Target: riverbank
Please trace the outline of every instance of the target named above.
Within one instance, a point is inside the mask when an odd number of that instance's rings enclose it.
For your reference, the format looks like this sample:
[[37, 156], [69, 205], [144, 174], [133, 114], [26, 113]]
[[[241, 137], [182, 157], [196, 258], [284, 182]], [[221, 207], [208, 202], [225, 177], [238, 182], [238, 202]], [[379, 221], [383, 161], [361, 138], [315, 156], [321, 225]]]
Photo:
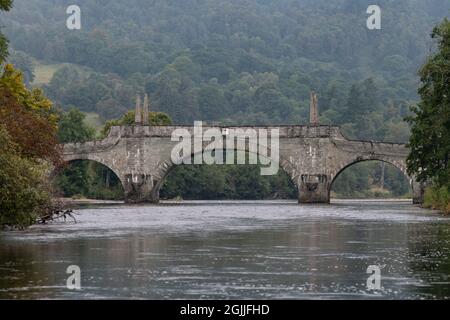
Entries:
[[[252, 200], [227, 199], [223, 200], [199, 200], [201, 199], [194, 200], [178, 198], [172, 199], [161, 199], [159, 203], [164, 204], [189, 203], [204, 203], [208, 202], [229, 203], [261, 203], [259, 202], [268, 203], [295, 202], [298, 200], [294, 199], [280, 199]], [[83, 198], [58, 198], [58, 200], [64, 202], [68, 207], [72, 206], [87, 205], [109, 205], [124, 204], [124, 201], [114, 200], [103, 200]], [[412, 199], [406, 198], [379, 198], [357, 199], [336, 198], [332, 198], [330, 203], [351, 202], [403, 202], [412, 201]]]
[[423, 207], [430, 209], [438, 210], [444, 214], [450, 215], [450, 190], [445, 186], [440, 188], [432, 187], [426, 189], [424, 197], [424, 203]]
[[66, 198], [62, 197], [64, 198], [57, 198], [58, 201], [60, 201], [64, 202], [67, 206], [88, 205], [92, 205], [117, 204], [123, 204], [124, 202], [125, 201], [111, 200], [100, 200], [96, 199], [80, 198]]

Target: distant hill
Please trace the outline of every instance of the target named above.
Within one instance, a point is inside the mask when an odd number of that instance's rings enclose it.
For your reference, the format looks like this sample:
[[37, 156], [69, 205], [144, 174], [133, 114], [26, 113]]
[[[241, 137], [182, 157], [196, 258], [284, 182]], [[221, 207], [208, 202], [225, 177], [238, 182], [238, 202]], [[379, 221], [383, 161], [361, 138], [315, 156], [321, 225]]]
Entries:
[[[318, 91], [321, 122], [341, 124], [350, 137], [406, 140], [409, 132], [402, 119], [408, 112], [408, 106], [416, 100], [417, 71], [434, 45], [429, 36], [434, 25], [450, 14], [450, 2], [446, 0], [381, 0], [376, 2], [382, 9], [382, 30], [368, 30], [366, 26], [367, 8], [371, 1], [355, 0], [186, 0], [182, 1], [156, 0], [103, 0], [80, 2], [82, 30], [67, 30], [65, 8], [74, 1], [46, 0], [15, 0], [13, 11], [1, 17], [4, 32], [10, 40], [13, 49], [45, 64], [35, 66], [36, 84], [43, 85], [48, 96], [64, 108], [73, 105], [87, 112], [96, 112], [104, 119], [116, 118], [133, 106], [136, 91], [146, 91], [152, 96], [152, 109], [167, 112], [177, 123], [189, 123], [195, 120], [221, 121], [225, 123], [303, 123], [307, 121], [310, 89]], [[89, 72], [81, 72], [72, 64], [88, 68]], [[48, 77], [54, 73], [52, 81]]]

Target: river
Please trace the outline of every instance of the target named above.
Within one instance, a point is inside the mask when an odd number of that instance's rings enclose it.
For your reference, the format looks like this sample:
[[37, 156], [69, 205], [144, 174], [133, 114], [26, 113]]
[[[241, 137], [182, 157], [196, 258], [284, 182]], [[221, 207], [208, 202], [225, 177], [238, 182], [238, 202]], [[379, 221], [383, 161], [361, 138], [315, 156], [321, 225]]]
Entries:
[[[412, 205], [406, 201], [374, 201], [336, 200], [330, 205], [300, 205], [292, 201], [187, 201], [157, 205], [104, 205], [76, 209], [77, 224], [70, 221], [34, 226], [24, 231], [0, 232], [0, 298], [43, 299], [107, 299], [111, 298], [160, 299], [366, 299], [444, 299], [450, 297], [450, 219]], [[71, 265], [79, 266], [81, 273], [81, 290], [71, 290], [66, 287], [67, 269]], [[380, 289], [367, 288], [368, 266], [374, 266], [380, 270]]]

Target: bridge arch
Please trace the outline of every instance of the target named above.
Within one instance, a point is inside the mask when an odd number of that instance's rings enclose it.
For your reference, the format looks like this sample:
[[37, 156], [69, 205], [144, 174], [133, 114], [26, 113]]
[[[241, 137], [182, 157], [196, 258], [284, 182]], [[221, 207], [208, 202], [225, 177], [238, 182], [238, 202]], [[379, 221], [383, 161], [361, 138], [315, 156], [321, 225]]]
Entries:
[[[78, 155], [74, 155], [72, 156], [66, 156], [65, 155], [64, 160], [66, 164], [69, 164], [73, 163], [77, 161], [88, 161], [99, 164], [105, 167], [115, 174], [114, 175], [117, 177], [123, 190], [125, 191], [124, 177], [120, 174], [120, 171], [113, 166], [98, 158], [94, 156], [88, 155], [84, 155], [76, 156]], [[57, 175], [61, 172], [56, 172]]]
[[[155, 175], [156, 179], [153, 186], [151, 198], [157, 200], [155, 199], [159, 199], [159, 193], [163, 185], [167, 178], [170, 174], [176, 167], [190, 164], [174, 164], [170, 158], [168, 158], [158, 164], [155, 171]], [[274, 162], [273, 166], [277, 167], [278, 170], [281, 170], [287, 174], [290, 180], [297, 189], [298, 187], [298, 182], [294, 174], [295, 173], [294, 166], [290, 162], [279, 155], [279, 160], [277, 161], [269, 156], [258, 152], [255, 153], [258, 157], [262, 157], [269, 160]], [[228, 151], [234, 151], [235, 155], [239, 152], [244, 152], [247, 159], [247, 154], [254, 153], [247, 147], [245, 148], [225, 148], [221, 149], [224, 153], [224, 154]], [[202, 154], [209, 150], [203, 148], [201, 152], [194, 153], [194, 152], [184, 158], [185, 159], [189, 158], [193, 159], [195, 155]], [[268, 154], [272, 155], [270, 148], [267, 148]], [[224, 160], [224, 162], [222, 165], [227, 165]], [[202, 165], [208, 165], [203, 163]], [[194, 165], [192, 161], [192, 165]]]
[[387, 158], [381, 157], [375, 157], [365, 158], [359, 157], [339, 167], [331, 173], [331, 177], [330, 182], [328, 188], [328, 198], [330, 198], [330, 194], [334, 183], [339, 176], [347, 169], [352, 166], [356, 164], [371, 161], [377, 161], [386, 163], [391, 165], [399, 170], [405, 177], [408, 180], [411, 190], [414, 188], [414, 180], [409, 176], [407, 172], [406, 165], [403, 161], [398, 161]]

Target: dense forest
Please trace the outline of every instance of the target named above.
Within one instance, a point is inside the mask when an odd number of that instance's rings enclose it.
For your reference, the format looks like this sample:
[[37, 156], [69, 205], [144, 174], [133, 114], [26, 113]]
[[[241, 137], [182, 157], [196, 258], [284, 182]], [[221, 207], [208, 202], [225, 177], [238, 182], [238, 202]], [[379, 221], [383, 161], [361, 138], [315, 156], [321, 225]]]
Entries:
[[[376, 2], [382, 9], [382, 30], [369, 30], [366, 26], [367, 8], [371, 1], [357, 0], [226, 0], [130, 0], [125, 2], [114, 0], [73, 1], [49, 0], [16, 0], [12, 11], [0, 15], [2, 30], [10, 41], [9, 61], [22, 71], [27, 85], [41, 87], [49, 98], [64, 111], [76, 108], [91, 115], [98, 115], [101, 122], [120, 118], [132, 108], [137, 91], [150, 94], [152, 110], [167, 113], [172, 122], [190, 124], [196, 119], [227, 124], [307, 124], [310, 89], [318, 92], [321, 123], [341, 125], [346, 137], [406, 143], [411, 132], [403, 117], [410, 115], [409, 107], [418, 101], [417, 88], [419, 84], [418, 70], [435, 46], [429, 35], [434, 26], [450, 13], [450, 3], [446, 0], [383, 0]], [[336, 183], [336, 192], [344, 196], [352, 196], [352, 188], [362, 195], [373, 195], [369, 189], [375, 185], [385, 186], [395, 196], [407, 193], [407, 183], [396, 170], [389, 168], [384, 172], [378, 162], [355, 166], [351, 172], [344, 173]], [[77, 3], [81, 7], [82, 30], [66, 29], [66, 7]], [[220, 186], [215, 196], [224, 195], [223, 190], [235, 189], [237, 181]], [[218, 169], [229, 177], [242, 177], [238, 169]], [[189, 178], [192, 169], [180, 169], [173, 179]], [[207, 171], [213, 168], [197, 168], [197, 176], [208, 177]], [[168, 181], [167, 196], [173, 196], [184, 192], [171, 189]], [[274, 184], [252, 175], [264, 186]], [[272, 191], [268, 197], [290, 193]], [[277, 185], [282, 189], [286, 186], [284, 182]]]

